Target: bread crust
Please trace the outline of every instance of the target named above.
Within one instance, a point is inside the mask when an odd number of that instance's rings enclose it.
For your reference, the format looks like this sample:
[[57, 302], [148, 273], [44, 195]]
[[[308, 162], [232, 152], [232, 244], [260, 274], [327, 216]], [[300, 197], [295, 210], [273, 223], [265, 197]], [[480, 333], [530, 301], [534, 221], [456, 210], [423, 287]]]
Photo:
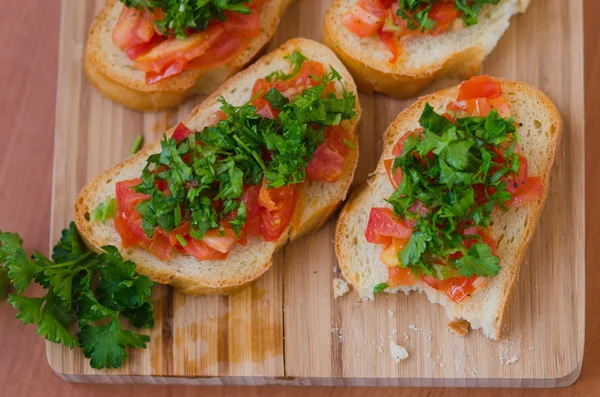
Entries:
[[[471, 319], [461, 315], [460, 305], [454, 304], [442, 294], [420, 281], [413, 287], [402, 291], [417, 290], [424, 291], [432, 302], [438, 302], [446, 307], [448, 316], [452, 320], [463, 319], [469, 321], [474, 328], [483, 328], [484, 334], [493, 339], [500, 339], [510, 299], [520, 271], [520, 267], [528, 246], [532, 239], [548, 195], [551, 170], [562, 133], [562, 119], [554, 103], [541, 91], [527, 84], [498, 78], [493, 79], [502, 85], [504, 92], [519, 93], [520, 97], [525, 97], [530, 101], [537, 103], [548, 113], [551, 129], [548, 133], [549, 142], [545, 153], [538, 154], [544, 158], [542, 169], [537, 174], [542, 178], [543, 195], [538, 201], [523, 207], [526, 212], [519, 216], [529, 219], [516, 249], [517, 254], [510, 263], [503, 263], [501, 272], [497, 277], [502, 279], [501, 291], [495, 302], [495, 312], [491, 324], [473, 324]], [[409, 120], [418, 120], [425, 103], [438, 103], [442, 101], [448, 102], [454, 99], [458, 90], [456, 86], [419, 98], [413, 105], [401, 112], [384, 133], [384, 149], [376, 169], [367, 182], [353, 192], [341, 212], [336, 225], [335, 248], [340, 268], [347, 281], [356, 288], [360, 283], [352, 266], [355, 255], [348, 248], [350, 239], [355, 238], [364, 239], [363, 235], [357, 236], [352, 234], [353, 220], [362, 212], [371, 210], [363, 206], [370, 196], [372, 196], [375, 182], [387, 177], [383, 160], [390, 157], [393, 145], [407, 131], [400, 128]], [[498, 212], [492, 217], [496, 223]]]
[[[418, 69], [407, 69], [403, 67], [401, 58], [395, 65], [381, 65], [368, 57], [362, 56], [353, 50], [352, 46], [345, 37], [352, 33], [335, 27], [341, 13], [339, 9], [342, 3], [349, 0], [336, 0], [326, 13], [322, 36], [322, 41], [334, 51], [351, 72], [360, 91], [367, 93], [380, 92], [392, 97], [400, 99], [415, 96], [434, 80], [446, 77], [457, 77], [463, 79], [467, 79], [475, 75], [480, 68], [485, 56], [485, 49], [479, 46], [472, 46], [456, 52], [445, 54], [443, 58]], [[520, 12], [524, 12], [531, 0], [519, 0], [518, 8]]]
[[[181, 74], [152, 85], [145, 84], [144, 73], [134, 69], [132, 64], [112, 42], [111, 33], [122, 5], [116, 0], [107, 0], [103, 8], [93, 22], [86, 45], [83, 62], [86, 75], [96, 89], [113, 101], [135, 110], [153, 112], [164, 110], [178, 106], [189, 96], [197, 94], [208, 94], [218, 88], [222, 82], [259, 57], [275, 34], [280, 18], [294, 0], [268, 0], [261, 15], [261, 32], [258, 37], [251, 40], [247, 49], [226, 64], [203, 71], [185, 71]], [[108, 48], [111, 54], [106, 53]]]
[[[287, 42], [278, 49], [265, 56], [245, 70], [232, 77], [218, 90], [212, 94], [201, 104], [182, 122], [187, 125], [203, 118], [215, 105], [219, 97], [246, 82], [264, 75], [263, 69], [297, 50], [301, 51], [311, 59], [332, 65], [341, 74], [344, 88], [356, 94], [356, 87], [350, 74], [330, 50], [321, 44], [305, 39], [294, 39]], [[316, 191], [325, 182], [313, 181], [305, 181], [291, 224], [276, 243], [267, 243], [260, 239], [250, 239], [248, 246], [255, 247], [261, 244], [275, 251], [286, 243], [322, 226], [327, 219], [345, 198], [354, 175], [358, 157], [358, 150], [350, 152], [345, 161], [342, 176], [336, 184], [336, 195], [327, 199], [329, 204], [318, 207], [313, 206], [314, 197], [309, 197], [309, 184], [315, 184]], [[95, 252], [101, 252], [101, 247], [110, 243], [103, 237], [94, 232], [95, 224], [90, 221], [90, 215], [98, 201], [98, 195], [107, 183], [125, 178], [121, 175], [125, 172], [139, 175], [147, 157], [160, 150], [160, 141], [155, 141], [141, 150], [135, 155], [115, 165], [95, 178], [81, 190], [75, 204], [75, 221], [78, 229], [87, 246]], [[225, 294], [231, 293], [254, 281], [271, 267], [272, 262], [270, 257], [264, 262], [252, 267], [249, 271], [236, 273], [234, 277], [216, 282], [207, 282], [201, 278], [186, 274], [170, 266], [156, 266], [136, 259], [137, 271], [162, 284], [170, 284], [184, 293], [192, 295]], [[358, 147], [358, 138], [356, 133], [361, 111], [357, 95], [356, 108], [357, 117], [350, 121], [344, 122], [344, 128], [351, 133], [351, 141]], [[132, 259], [132, 254], [120, 246], [118, 238], [115, 243], [125, 258]], [[170, 137], [176, 126], [165, 132]], [[226, 267], [229, 259], [218, 262]], [[111, 222], [112, 234], [116, 233]], [[133, 250], [145, 251], [139, 247]]]

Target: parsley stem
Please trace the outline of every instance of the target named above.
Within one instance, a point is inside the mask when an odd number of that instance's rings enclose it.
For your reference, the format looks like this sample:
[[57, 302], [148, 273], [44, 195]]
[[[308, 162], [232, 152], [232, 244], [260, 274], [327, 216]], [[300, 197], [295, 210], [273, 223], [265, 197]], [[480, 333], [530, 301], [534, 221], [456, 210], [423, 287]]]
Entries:
[[80, 263], [89, 257], [93, 254], [90, 250], [77, 259], [72, 261], [61, 263], [56, 264], [51, 266], [44, 266], [41, 268], [46, 269], [50, 269], [64, 267], [72, 266], [76, 265]]
[[237, 135], [233, 135], [234, 140], [247, 152], [253, 157], [265, 173], [267, 170], [267, 168], [263, 161], [258, 155], [255, 151], [251, 150]]
[[143, 143], [143, 134], [142, 136], [141, 134], [137, 136], [134, 142], [130, 151], [130, 155], [132, 155], [132, 156], [137, 153], [140, 149]]

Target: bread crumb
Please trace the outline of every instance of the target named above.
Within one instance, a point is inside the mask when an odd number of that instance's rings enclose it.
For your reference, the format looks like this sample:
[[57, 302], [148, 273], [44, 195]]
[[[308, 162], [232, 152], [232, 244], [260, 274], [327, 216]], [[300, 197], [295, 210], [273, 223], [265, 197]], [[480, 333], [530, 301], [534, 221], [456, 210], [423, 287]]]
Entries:
[[346, 281], [342, 279], [338, 278], [333, 279], [334, 298], [338, 298], [344, 295], [348, 292], [349, 292], [349, 287]]
[[518, 361], [520, 359], [515, 355], [504, 363], [505, 365], [509, 365], [514, 363]]
[[398, 329], [394, 328], [395, 329], [391, 329], [391, 333], [393, 334], [397, 334], [398, 333]]
[[533, 346], [529, 348], [529, 351], [531, 351], [535, 349]]
[[451, 331], [461, 336], [463, 336], [469, 333], [470, 329], [470, 323], [463, 319], [457, 319], [447, 324]]
[[390, 309], [388, 309], [388, 312], [387, 310], [389, 317], [394, 317], [394, 311]]
[[392, 341], [390, 341], [390, 353], [395, 363], [398, 363], [403, 360], [407, 358], [408, 358], [408, 354], [407, 350], [403, 347], [398, 345]]

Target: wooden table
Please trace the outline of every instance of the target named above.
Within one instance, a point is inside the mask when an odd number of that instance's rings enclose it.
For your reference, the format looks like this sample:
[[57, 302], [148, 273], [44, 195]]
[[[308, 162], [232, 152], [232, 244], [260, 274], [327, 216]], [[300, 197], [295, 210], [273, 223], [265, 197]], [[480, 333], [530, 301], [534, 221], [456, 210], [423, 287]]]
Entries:
[[[0, 145], [0, 179], [4, 188], [0, 192], [0, 229], [18, 232], [24, 237], [27, 250], [48, 251], [48, 240], [54, 111], [57, 69], [57, 46], [60, 9], [56, 2], [40, 2], [35, 0], [5, 1], [1, 2], [4, 17], [0, 30], [0, 46], [2, 53], [0, 68], [0, 119], [4, 128], [2, 145]], [[368, 393], [373, 396], [453, 396], [466, 395], [469, 391], [442, 389], [411, 389], [307, 388], [203, 388], [126, 385], [120, 386], [78, 385], [65, 383], [55, 376], [46, 363], [44, 344], [31, 327], [24, 327], [15, 319], [13, 310], [6, 302], [0, 302], [0, 396], [109, 396], [116, 397], [143, 394], [158, 396], [214, 395], [219, 396], [255, 396], [266, 394], [292, 396], [310, 393], [315, 396], [358, 396]], [[587, 229], [589, 245], [587, 249], [587, 317], [585, 359], [581, 378], [574, 386], [566, 389], [536, 391], [528, 390], [477, 390], [477, 395], [492, 396], [505, 395], [524, 396], [533, 393], [556, 396], [588, 396], [597, 395], [600, 383], [596, 369], [600, 367], [600, 315], [596, 309], [600, 304], [600, 298], [594, 290], [600, 275], [595, 263], [600, 259], [600, 250], [595, 242], [600, 236], [600, 225], [590, 222]], [[595, 25], [600, 18], [600, 3], [596, 0], [585, 0], [586, 51], [587, 157], [587, 219], [592, 220], [600, 217], [600, 211], [592, 205], [600, 199], [600, 163], [594, 161], [594, 147], [600, 147], [600, 139], [594, 131], [600, 130], [600, 122], [593, 117], [600, 104], [600, 94], [595, 94], [600, 88], [600, 43]], [[32, 26], [43, 28], [35, 31]]]

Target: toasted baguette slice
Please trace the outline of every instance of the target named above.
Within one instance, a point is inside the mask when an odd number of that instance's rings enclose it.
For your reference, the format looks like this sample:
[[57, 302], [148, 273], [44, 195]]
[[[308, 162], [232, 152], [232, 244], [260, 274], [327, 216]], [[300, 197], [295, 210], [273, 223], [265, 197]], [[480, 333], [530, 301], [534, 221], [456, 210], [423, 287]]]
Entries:
[[202, 93], [208, 94], [215, 90], [228, 78], [254, 60], [274, 36], [281, 17], [293, 0], [266, 0], [262, 6], [260, 18], [261, 32], [259, 36], [251, 40], [247, 49], [226, 64], [212, 69], [200, 71], [185, 71], [181, 74], [152, 85], [146, 84], [145, 73], [134, 68], [133, 63], [113, 42], [112, 34], [123, 6], [118, 0], [107, 0], [103, 8], [93, 23], [86, 46], [84, 57], [84, 70], [92, 84], [105, 96], [122, 105], [140, 111], [158, 111], [178, 106], [190, 95]]
[[[497, 254], [500, 258], [501, 271], [497, 276], [490, 279], [487, 285], [459, 304], [450, 301], [447, 296], [418, 279], [413, 287], [400, 287], [386, 292], [408, 292], [412, 290], [424, 292], [432, 303], [439, 303], [445, 307], [449, 320], [465, 319], [475, 329], [482, 329], [485, 335], [493, 339], [499, 339], [509, 298], [518, 276], [521, 263], [528, 245], [532, 238], [547, 196], [550, 173], [561, 134], [562, 120], [555, 106], [548, 97], [534, 87], [518, 82], [494, 79], [500, 83], [511, 106], [511, 110], [517, 122], [522, 124], [518, 131], [521, 137], [519, 146], [528, 160], [530, 175], [542, 177], [543, 195], [538, 201], [519, 208], [511, 209], [507, 212], [495, 211], [491, 228], [498, 241]], [[419, 118], [426, 102], [432, 105], [437, 112], [443, 113], [446, 104], [456, 98], [459, 87], [453, 87], [421, 98], [414, 104], [399, 114], [385, 132], [383, 153], [375, 171], [370, 177], [365, 186], [354, 192], [342, 211], [337, 224], [335, 242], [337, 255], [344, 277], [358, 292], [360, 297], [373, 299], [373, 286], [387, 281], [388, 273], [387, 267], [380, 261], [381, 245], [368, 243], [364, 237], [371, 207], [391, 207], [385, 200], [390, 197], [394, 190], [388, 178], [383, 161], [393, 157], [392, 150], [394, 145], [405, 132], [419, 127]]]
[[[308, 181], [304, 183], [297, 206], [290, 225], [277, 242], [266, 242], [261, 238], [251, 237], [245, 247], [236, 244], [225, 260], [201, 261], [191, 256], [173, 252], [170, 260], [163, 262], [142, 248], [123, 248], [112, 219], [105, 222], [90, 222], [90, 215], [96, 207], [107, 199], [115, 196], [115, 186], [118, 181], [139, 177], [149, 155], [160, 151], [160, 141], [156, 141], [128, 159], [116, 165], [91, 181], [80, 193], [75, 205], [75, 221], [80, 234], [92, 250], [97, 251], [104, 245], [115, 245], [124, 257], [137, 263], [137, 270], [157, 282], [171, 285], [185, 293], [194, 295], [209, 294], [224, 294], [232, 292], [257, 278], [270, 268], [274, 252], [285, 243], [320, 227], [345, 198], [352, 181], [358, 158], [358, 150], [353, 150], [346, 156], [342, 175], [338, 182], [332, 183], [317, 181]], [[288, 70], [291, 64], [283, 57], [299, 51], [310, 59], [333, 67], [340, 73], [345, 89], [356, 94], [356, 88], [351, 76], [332, 51], [323, 45], [306, 39], [294, 39], [259, 60], [253, 65], [231, 78], [194, 110], [183, 123], [194, 131], [199, 131], [210, 122], [221, 105], [216, 101], [222, 96], [230, 103], [238, 106], [247, 102], [250, 98], [255, 81], [277, 70]], [[355, 119], [343, 122], [341, 126], [351, 133], [353, 145], [359, 146], [356, 131], [360, 115], [360, 107], [357, 98]], [[342, 85], [336, 81], [337, 90], [342, 91]], [[174, 132], [173, 128], [165, 133], [169, 136]]]
[[425, 36], [408, 38], [402, 42], [402, 52], [395, 64], [388, 63], [390, 53], [378, 37], [360, 38], [348, 30], [342, 23], [343, 16], [357, 4], [358, 0], [336, 0], [326, 14], [323, 35], [323, 42], [334, 50], [351, 72], [360, 90], [367, 93], [375, 91], [384, 93], [395, 98], [404, 98], [416, 95], [426, 87], [433, 79], [449, 76], [454, 76], [466, 79], [476, 74], [483, 60], [493, 49], [509, 25], [511, 16], [519, 12], [524, 12], [531, 0], [502, 0], [496, 5], [487, 5], [480, 11], [478, 24], [467, 28], [452, 30], [438, 36]]

